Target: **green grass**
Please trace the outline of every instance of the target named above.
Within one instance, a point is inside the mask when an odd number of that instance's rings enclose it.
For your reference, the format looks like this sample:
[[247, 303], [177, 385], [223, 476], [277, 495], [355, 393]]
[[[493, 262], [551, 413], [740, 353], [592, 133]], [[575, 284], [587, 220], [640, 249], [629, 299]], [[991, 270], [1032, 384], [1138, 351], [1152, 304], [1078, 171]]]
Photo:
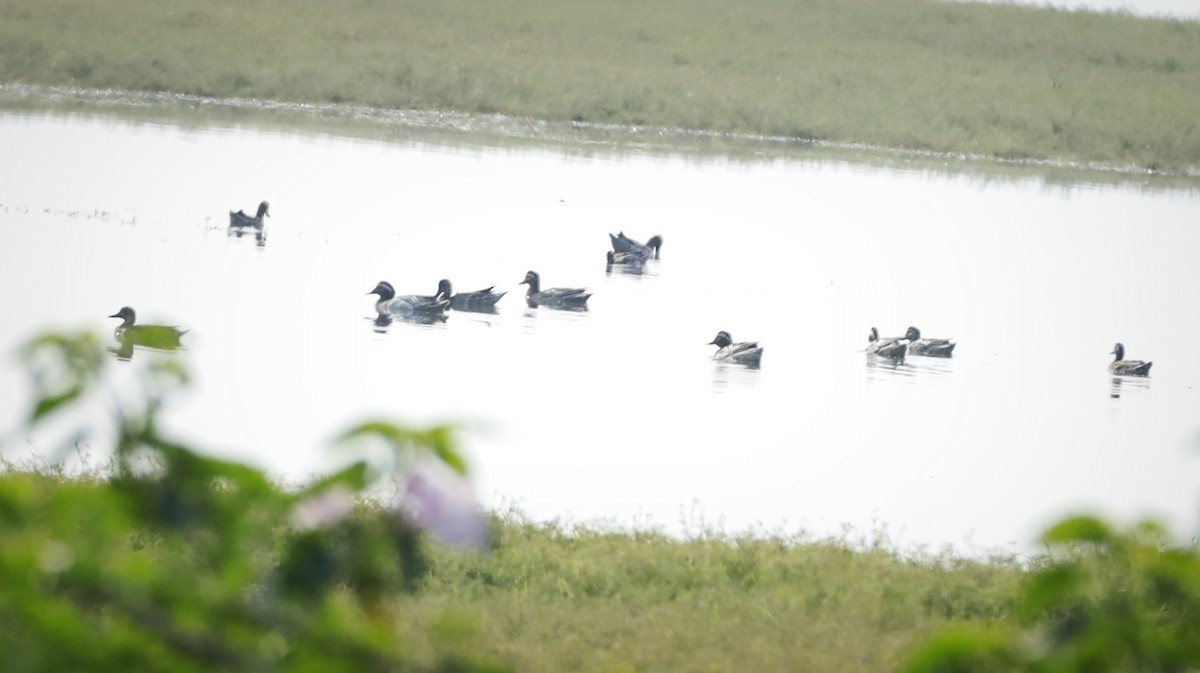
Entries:
[[432, 3], [408, 0], [171, 0], [143, 4], [119, 0], [8, 0], [0, 5], [0, 81], [312, 102], [354, 103], [387, 108], [493, 113], [529, 118], [708, 130], [992, 156], [1098, 162], [1163, 170], [1200, 171], [1200, 22], [1003, 5], [964, 4], [925, 0], [658, 0], [450, 0]]
[[[887, 672], [902, 670], [910, 655], [941, 629], [1014, 626], [1021, 587], [1031, 572], [1011, 556], [971, 560], [949, 552], [933, 555], [896, 551], [881, 534], [868, 540], [822, 539], [766, 533], [735, 535], [705, 529], [677, 539], [656, 531], [531, 522], [517, 511], [493, 515], [492, 542], [486, 554], [451, 548], [428, 538], [423, 544], [426, 572], [412, 592], [391, 587], [382, 597], [391, 618], [371, 621], [392, 652], [400, 654], [411, 670], [467, 670], [482, 663], [525, 673], [632, 671]], [[110, 646], [119, 628], [141, 634], [142, 626], [122, 622], [123, 611], [153, 577], [171, 586], [209, 580], [204, 559], [227, 522], [198, 531], [131, 520], [112, 464], [92, 464], [72, 471], [37, 460], [16, 462], [0, 461], [0, 542], [0, 566], [10, 570], [32, 550], [63, 543], [63, 530], [79, 529], [68, 544], [98, 568], [71, 568], [111, 594], [107, 610], [84, 602], [76, 616], [86, 621], [106, 612], [105, 629], [89, 635]], [[256, 570], [254, 588], [287, 606], [269, 571], [294, 555], [284, 542], [295, 537], [290, 520], [241, 503], [235, 510], [249, 515], [234, 527], [245, 540], [233, 568]], [[352, 517], [331, 527], [331, 549], [349, 557], [364, 540], [353, 523], [391, 519], [383, 500], [362, 500]], [[30, 589], [8, 576], [0, 579], [0, 597], [7, 591], [24, 598], [21, 608], [69, 598], [76, 578]], [[47, 635], [65, 631], [66, 615], [35, 626], [20, 608], [9, 614], [0, 602], [0, 626], [34, 630], [42, 640], [30, 650], [37, 653]], [[354, 591], [346, 586], [334, 589], [334, 605], [347, 605]], [[208, 625], [217, 641], [230, 637], [220, 620]], [[242, 604], [236, 584], [224, 587], [235, 606]], [[227, 487], [220, 492], [236, 499], [238, 492]], [[0, 663], [13, 664], [0, 647]]]
[[893, 671], [929, 633], [945, 625], [978, 625], [1007, 620], [1023, 572], [1011, 558], [973, 561], [951, 556], [907, 558], [879, 544], [864, 547], [839, 540], [789, 539], [775, 535], [735, 536], [702, 533], [680, 541], [654, 532], [608, 531], [594, 527], [571, 528], [526, 522], [509, 514], [499, 523], [496, 548], [487, 555], [468, 555], [442, 550], [434, 554], [431, 574], [405, 611], [404, 632], [414, 653], [430, 659], [461, 647], [526, 672], [599, 671]]

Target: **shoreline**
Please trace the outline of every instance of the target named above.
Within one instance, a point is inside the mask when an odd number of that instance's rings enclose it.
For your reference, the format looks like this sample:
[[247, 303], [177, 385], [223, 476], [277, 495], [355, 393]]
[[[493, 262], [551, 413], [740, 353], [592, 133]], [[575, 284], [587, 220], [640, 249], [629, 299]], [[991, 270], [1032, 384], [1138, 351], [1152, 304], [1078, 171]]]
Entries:
[[1136, 166], [1046, 159], [1015, 159], [811, 139], [764, 136], [691, 129], [543, 120], [494, 114], [390, 109], [346, 103], [304, 103], [248, 98], [219, 98], [199, 95], [9, 83], [0, 83], [0, 110], [27, 110], [49, 113], [111, 113], [132, 121], [145, 112], [160, 122], [164, 118], [182, 123], [199, 115], [201, 124], [254, 126], [257, 121], [269, 126], [295, 127], [298, 133], [314, 125], [313, 131], [325, 134], [393, 138], [413, 133], [492, 144], [526, 144], [573, 153], [666, 155], [736, 161], [828, 161], [883, 169], [922, 170], [949, 175], [973, 174], [1010, 175], [1017, 179], [1039, 178], [1050, 184], [1095, 184], [1136, 185], [1148, 189], [1200, 191], [1200, 169], [1157, 171]]

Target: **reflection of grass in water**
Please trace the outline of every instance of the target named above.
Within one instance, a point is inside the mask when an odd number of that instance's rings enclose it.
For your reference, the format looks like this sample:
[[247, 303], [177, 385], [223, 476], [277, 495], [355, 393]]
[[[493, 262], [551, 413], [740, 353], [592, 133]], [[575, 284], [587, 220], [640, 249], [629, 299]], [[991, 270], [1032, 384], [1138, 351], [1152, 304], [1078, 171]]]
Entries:
[[1200, 105], [1200, 22], [1139, 19], [1127, 15], [1072, 12], [1003, 5], [974, 5], [913, 0], [706, 2], [702, 0], [631, 3], [621, 0], [560, 4], [515, 0], [501, 4], [389, 2], [280, 3], [276, 0], [240, 3], [178, 2], [129, 4], [106, 0], [82, 4], [56, 0], [13, 0], [0, 7], [0, 80], [319, 102], [353, 102], [387, 107], [511, 114], [549, 119], [692, 128], [976, 153], [1009, 158], [1053, 157], [1165, 167], [1200, 166], [1200, 134], [1191, 118]]

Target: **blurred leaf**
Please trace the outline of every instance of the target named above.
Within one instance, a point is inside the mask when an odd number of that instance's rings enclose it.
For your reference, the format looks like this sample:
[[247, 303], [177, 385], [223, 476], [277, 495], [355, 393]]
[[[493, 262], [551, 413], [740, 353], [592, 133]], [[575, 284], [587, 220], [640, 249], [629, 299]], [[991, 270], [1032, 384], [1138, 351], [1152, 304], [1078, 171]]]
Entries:
[[1033, 574], [1027, 582], [1020, 606], [1024, 615], [1031, 620], [1039, 618], [1049, 610], [1061, 605], [1076, 594], [1084, 583], [1084, 573], [1074, 565], [1058, 565], [1044, 569]]
[[368, 481], [369, 465], [364, 461], [358, 461], [340, 471], [320, 479], [306, 487], [296, 494], [295, 499], [300, 500], [321, 492], [332, 486], [339, 484], [343, 485], [354, 491], [359, 491], [366, 487]]
[[336, 438], [337, 443], [366, 436], [377, 436], [394, 445], [402, 445], [408, 443], [412, 433], [394, 424], [380, 421], [367, 421], [351, 428]]
[[1139, 538], [1148, 543], [1157, 543], [1169, 539], [1170, 534], [1166, 527], [1160, 522], [1152, 520], [1144, 520], [1137, 523], [1133, 530], [1134, 534]]
[[465, 461], [454, 447], [452, 426], [438, 426], [422, 431], [412, 430], [386, 421], [368, 421], [351, 428], [334, 440], [339, 443], [358, 438], [375, 436], [386, 441], [397, 455], [401, 455], [407, 451], [425, 449], [455, 471], [464, 475], [467, 470]]
[[121, 336], [120, 341], [140, 346], [162, 350], [172, 351], [181, 348], [181, 338], [184, 332], [174, 327], [159, 325], [135, 325], [125, 329]]
[[928, 640], [910, 657], [904, 670], [908, 673], [996, 673], [1016, 670], [1016, 661], [1011, 644], [1011, 635], [1003, 631], [980, 627], [959, 627], [940, 632]]
[[447, 426], [436, 426], [428, 431], [429, 444], [438, 458], [457, 473], [465, 475], [467, 471], [466, 462], [454, 447], [453, 430]]
[[1109, 542], [1113, 536], [1111, 528], [1098, 518], [1086, 516], [1078, 516], [1065, 519], [1051, 527], [1042, 536], [1042, 542], [1048, 545], [1075, 543], [1102, 543]]
[[[368, 673], [416, 669], [395, 637], [393, 604], [400, 592], [416, 590], [429, 567], [421, 533], [388, 507], [358, 509], [358, 498], [379, 466], [365, 459], [328, 475], [298, 493], [287, 492], [251, 465], [204, 456], [190, 445], [160, 435], [159, 414], [169, 396], [191, 380], [183, 361], [161, 356], [135, 365], [141, 400], [113, 390], [117, 435], [111, 448], [112, 472], [73, 479], [52, 465], [43, 472], [0, 472], [0, 671], [254, 670], [273, 671], [353, 670]], [[110, 361], [98, 337], [85, 333], [42, 335], [26, 343], [22, 353], [33, 378], [37, 402], [29, 420], [33, 426], [91, 392]], [[416, 451], [434, 455], [456, 469], [463, 468], [449, 428], [412, 429], [373, 421], [348, 430], [342, 437], [382, 437], [398, 456]], [[179, 333], [143, 329], [139, 344], [167, 349]], [[296, 523], [301, 504], [311, 508], [308, 528]], [[453, 670], [482, 670], [482, 666], [463, 658]]]
[[30, 421], [37, 421], [44, 417], [63, 405], [68, 403], [78, 398], [83, 393], [83, 387], [77, 384], [68, 389], [65, 393], [40, 398], [36, 404], [30, 416]]
[[288, 593], [309, 600], [316, 598], [332, 588], [339, 574], [339, 563], [329, 544], [328, 535], [321, 531], [312, 531], [295, 536], [285, 551], [279, 570], [283, 589]]
[[1194, 554], [1179, 550], [1174, 550], [1163, 553], [1147, 571], [1156, 599], [1164, 604], [1181, 603], [1191, 600], [1196, 603], [1195, 609], [1200, 610], [1200, 559]]
[[187, 385], [190, 381], [190, 374], [185, 366], [179, 360], [162, 357], [162, 358], [152, 361], [150, 365], [150, 371], [154, 374], [167, 378], [172, 379], [179, 385]]

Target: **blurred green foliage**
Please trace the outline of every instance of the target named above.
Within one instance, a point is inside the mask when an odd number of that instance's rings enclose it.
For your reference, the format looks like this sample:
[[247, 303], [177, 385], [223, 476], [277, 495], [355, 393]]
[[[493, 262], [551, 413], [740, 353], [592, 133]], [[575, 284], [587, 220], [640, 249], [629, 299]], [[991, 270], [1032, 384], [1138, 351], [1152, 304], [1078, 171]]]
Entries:
[[955, 627], [938, 633], [909, 659], [907, 673], [935, 673], [1013, 671], [1080, 673], [1162, 672], [1169, 673], [1200, 670], [1200, 556], [1195, 549], [1174, 545], [1163, 527], [1147, 520], [1122, 533], [1098, 518], [1079, 516], [1064, 519], [1047, 530], [1041, 538], [1051, 552], [1026, 575], [1018, 600], [1014, 623], [994, 626]]
[[[420, 531], [390, 507], [363, 506], [360, 496], [394, 469], [361, 459], [305, 488], [284, 489], [250, 466], [210, 458], [163, 435], [157, 422], [164, 397], [187, 382], [186, 367], [171, 356], [159, 355], [138, 369], [142, 400], [112, 399], [116, 426], [111, 467], [103, 473], [64, 479], [59, 469], [9, 468], [0, 474], [0, 670], [10, 673], [45, 671], [386, 671], [423, 669], [486, 670], [460, 654], [444, 664], [413, 665], [395, 634], [395, 596], [412, 590], [428, 568]], [[31, 427], [60, 416], [94, 392], [116, 394], [103, 385], [111, 361], [99, 339], [90, 333], [45, 335], [28, 343], [21, 354], [33, 374], [35, 402], [28, 416]], [[347, 437], [380, 436], [411, 465], [414, 455], [428, 455], [465, 470], [448, 428], [417, 431], [373, 421], [347, 432]]]

